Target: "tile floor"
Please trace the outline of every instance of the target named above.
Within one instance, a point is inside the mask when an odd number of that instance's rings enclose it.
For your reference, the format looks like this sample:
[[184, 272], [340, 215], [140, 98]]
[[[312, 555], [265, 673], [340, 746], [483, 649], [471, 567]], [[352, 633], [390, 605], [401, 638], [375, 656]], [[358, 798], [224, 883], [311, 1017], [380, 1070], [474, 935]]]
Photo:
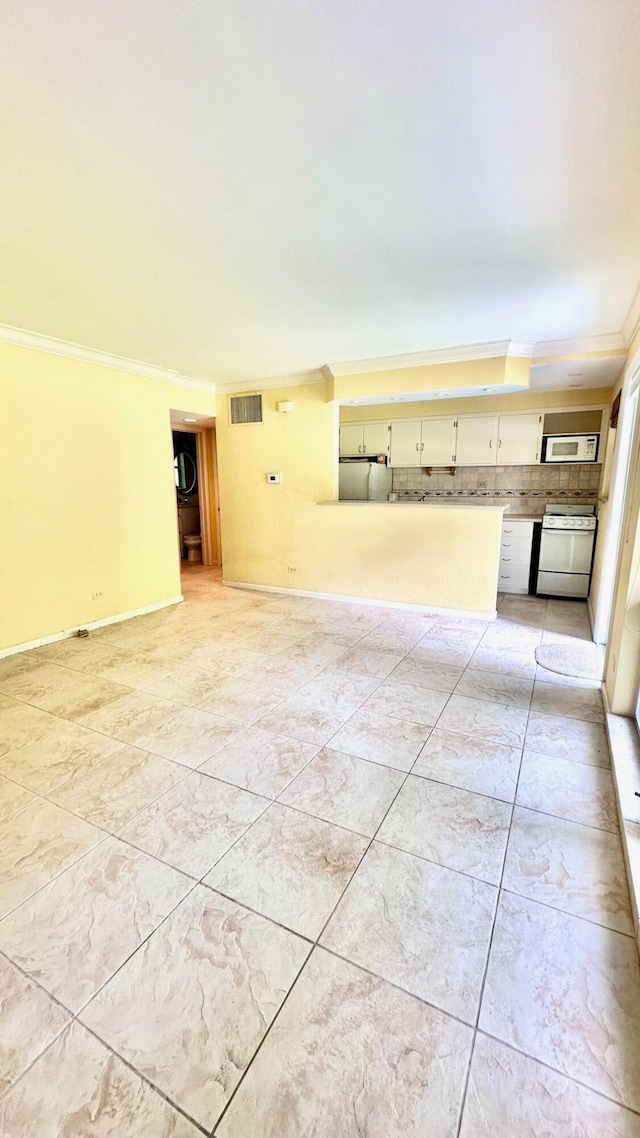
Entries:
[[504, 596], [494, 623], [225, 589], [212, 573], [196, 567], [184, 577], [185, 604], [0, 662], [0, 1134], [9, 1138], [194, 1138], [201, 1133], [244, 1138], [640, 1138], [640, 979], [599, 690], [536, 668], [533, 650], [543, 641], [590, 636], [583, 604]]

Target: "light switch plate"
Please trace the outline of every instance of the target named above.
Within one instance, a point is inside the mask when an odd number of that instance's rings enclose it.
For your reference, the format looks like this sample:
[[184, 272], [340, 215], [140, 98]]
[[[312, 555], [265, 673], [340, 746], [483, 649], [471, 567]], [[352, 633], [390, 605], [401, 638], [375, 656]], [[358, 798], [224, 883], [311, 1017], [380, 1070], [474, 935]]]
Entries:
[[266, 473], [266, 479], [267, 483], [272, 484], [277, 484], [281, 483], [281, 473]]

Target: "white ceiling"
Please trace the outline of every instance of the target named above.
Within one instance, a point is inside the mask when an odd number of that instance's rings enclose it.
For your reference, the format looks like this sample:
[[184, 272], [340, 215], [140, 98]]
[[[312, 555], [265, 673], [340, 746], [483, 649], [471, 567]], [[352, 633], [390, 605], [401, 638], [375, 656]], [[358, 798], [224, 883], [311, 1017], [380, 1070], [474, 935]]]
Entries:
[[1, 27], [0, 321], [200, 377], [232, 380], [289, 374], [328, 363], [510, 338], [533, 341], [618, 332], [633, 298], [640, 266], [640, 5], [637, 0], [419, 0], [401, 5], [390, 0], [210, 0], [115, 0], [23, 0], [3, 7]]
[[570, 388], [605, 388], [612, 387], [620, 375], [626, 358], [623, 354], [609, 357], [592, 359], [576, 359], [555, 363], [532, 365], [530, 372], [530, 390], [535, 391], [549, 391]]

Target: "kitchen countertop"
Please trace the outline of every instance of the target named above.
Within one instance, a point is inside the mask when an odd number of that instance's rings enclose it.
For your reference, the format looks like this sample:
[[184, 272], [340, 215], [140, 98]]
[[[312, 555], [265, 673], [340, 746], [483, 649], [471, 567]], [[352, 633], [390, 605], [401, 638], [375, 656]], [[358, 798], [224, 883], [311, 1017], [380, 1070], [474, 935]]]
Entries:
[[348, 500], [333, 500], [321, 501], [315, 504], [322, 506], [338, 506], [349, 507], [367, 505], [365, 506], [392, 507], [427, 508], [457, 510], [467, 510], [471, 509], [484, 511], [497, 510], [504, 512], [508, 507], [501, 505], [484, 505], [480, 507], [474, 504], [440, 500], [441, 501], [376, 501], [352, 499]]

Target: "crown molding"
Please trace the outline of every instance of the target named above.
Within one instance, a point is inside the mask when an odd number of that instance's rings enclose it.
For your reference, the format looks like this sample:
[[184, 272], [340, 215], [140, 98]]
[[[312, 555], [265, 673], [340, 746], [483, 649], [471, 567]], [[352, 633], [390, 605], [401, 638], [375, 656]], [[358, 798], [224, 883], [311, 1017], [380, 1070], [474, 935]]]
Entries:
[[507, 340], [503, 341], [480, 343], [399, 355], [362, 359], [327, 365], [335, 378], [349, 375], [411, 368], [508, 356], [520, 357], [529, 355], [534, 345], [516, 341]]
[[622, 333], [628, 346], [633, 340], [640, 329], [640, 284], [635, 293], [622, 326]]
[[327, 378], [324, 367], [308, 371], [277, 377], [272, 377], [250, 380], [243, 380], [225, 383], [216, 383], [216, 394], [235, 394], [241, 392], [261, 391], [278, 388], [285, 388], [324, 383]]
[[184, 375], [148, 363], [123, 357], [30, 331], [0, 324], [0, 342], [63, 357], [157, 380], [176, 386], [214, 394], [216, 390], [216, 384]]
[[623, 333], [607, 333], [599, 335], [536, 342], [532, 355], [533, 359], [549, 356], [582, 354], [596, 352], [620, 353], [626, 354], [628, 343]]

